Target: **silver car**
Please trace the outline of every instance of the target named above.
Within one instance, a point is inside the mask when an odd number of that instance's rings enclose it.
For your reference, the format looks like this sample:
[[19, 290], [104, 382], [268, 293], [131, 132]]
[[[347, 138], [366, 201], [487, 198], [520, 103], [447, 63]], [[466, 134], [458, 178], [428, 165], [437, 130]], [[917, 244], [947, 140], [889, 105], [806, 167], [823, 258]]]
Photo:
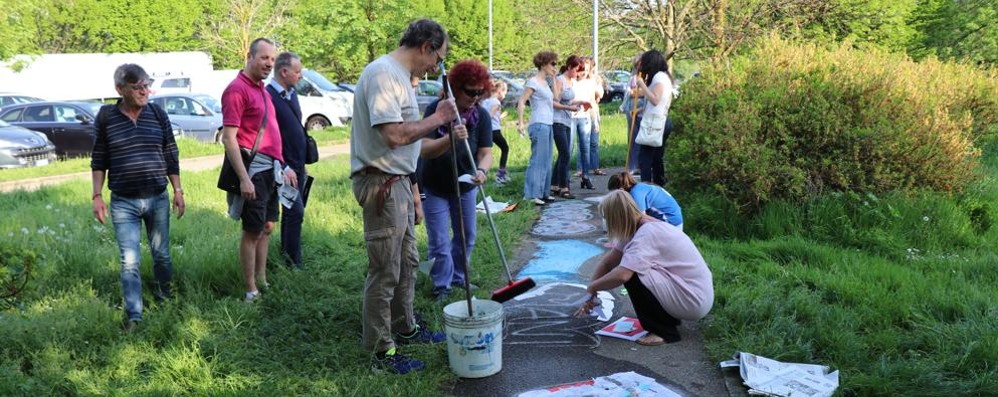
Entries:
[[42, 133], [11, 125], [0, 120], [0, 169], [36, 166], [46, 165], [56, 160], [55, 145]]
[[157, 95], [150, 98], [151, 103], [155, 103], [164, 109], [173, 123], [180, 126], [184, 135], [205, 142], [220, 143], [222, 125], [221, 104], [214, 98], [205, 94], [176, 93], [170, 94]]

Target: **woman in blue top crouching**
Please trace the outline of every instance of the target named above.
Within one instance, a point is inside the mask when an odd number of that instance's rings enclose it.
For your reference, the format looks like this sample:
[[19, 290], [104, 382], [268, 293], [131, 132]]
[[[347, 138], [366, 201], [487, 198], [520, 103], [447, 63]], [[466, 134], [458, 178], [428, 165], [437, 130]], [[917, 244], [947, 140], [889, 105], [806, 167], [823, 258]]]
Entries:
[[611, 191], [620, 189], [628, 192], [637, 204], [639, 210], [651, 216], [682, 229], [683, 225], [682, 211], [678, 203], [672, 195], [660, 186], [646, 183], [638, 183], [629, 172], [623, 171], [610, 176], [607, 189]]

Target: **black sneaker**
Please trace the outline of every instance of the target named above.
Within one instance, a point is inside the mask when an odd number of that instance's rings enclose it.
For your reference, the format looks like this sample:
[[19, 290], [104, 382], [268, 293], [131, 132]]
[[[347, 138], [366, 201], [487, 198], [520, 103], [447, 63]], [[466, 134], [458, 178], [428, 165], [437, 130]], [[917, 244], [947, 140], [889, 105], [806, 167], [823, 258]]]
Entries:
[[429, 330], [428, 327], [424, 327], [417, 324], [415, 329], [410, 334], [395, 334], [395, 341], [399, 344], [431, 344], [446, 342], [446, 335], [442, 332]]
[[421, 360], [413, 359], [396, 352], [394, 347], [382, 355], [376, 355], [375, 359], [372, 366], [373, 371], [379, 373], [389, 373], [403, 375], [413, 371], [419, 371], [425, 368], [425, 364]]

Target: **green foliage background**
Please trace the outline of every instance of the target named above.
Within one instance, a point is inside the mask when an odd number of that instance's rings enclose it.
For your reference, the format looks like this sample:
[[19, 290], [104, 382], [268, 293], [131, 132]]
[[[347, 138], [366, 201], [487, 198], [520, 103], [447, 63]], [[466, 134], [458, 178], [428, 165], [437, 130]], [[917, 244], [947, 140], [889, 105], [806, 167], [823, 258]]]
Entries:
[[[0, 0], [0, 60], [19, 54], [98, 52], [148, 52], [194, 50], [211, 52], [217, 69], [240, 67], [244, 59], [239, 46], [243, 24], [248, 35], [273, 37], [286, 49], [302, 54], [306, 65], [329, 74], [334, 80], [354, 80], [366, 63], [393, 48], [407, 22], [420, 17], [431, 17], [447, 27], [454, 41], [452, 59], [477, 58], [488, 59], [488, 2], [481, 0], [376, 1], [314, 0], [233, 0], [211, 1], [187, 0], [138, 0], [125, 3], [94, 0]], [[934, 56], [944, 59], [964, 59], [979, 65], [993, 65], [998, 59], [998, 30], [995, 23], [998, 7], [987, 0], [950, 1], [946, 0], [825, 0], [821, 2], [799, 2], [755, 22], [753, 30], [778, 30], [782, 36], [820, 42], [847, 42], [856, 47], [873, 47], [908, 53], [917, 59]], [[561, 54], [591, 54], [591, 3], [586, 1], [536, 0], [497, 0], [493, 2], [494, 38], [494, 68], [518, 71], [533, 69], [529, 59], [540, 49], [553, 49]], [[600, 29], [600, 60], [605, 69], [623, 67], [639, 49], [623, 39], [628, 36], [605, 18], [608, 13], [627, 13], [627, 1], [605, 1]], [[709, 18], [698, 19], [703, 26], [691, 26], [686, 49], [678, 52], [676, 57], [699, 63], [710, 56]], [[733, 17], [750, 13], [756, 2], [729, 2], [729, 13]], [[244, 23], [233, 15], [237, 7], [259, 7]], [[650, 43], [662, 43], [659, 32], [652, 26], [639, 32]], [[695, 0], [675, 0], [678, 7]], [[740, 51], [752, 47], [748, 40]]]
[[671, 179], [684, 189], [709, 189], [721, 194], [738, 206], [752, 211], [772, 199], [799, 200], [823, 195], [831, 191], [886, 192], [925, 189], [950, 192], [961, 190], [977, 178], [978, 144], [993, 140], [998, 134], [998, 75], [994, 72], [983, 72], [969, 66], [929, 61], [915, 64], [904, 56], [873, 50], [862, 51], [843, 46], [829, 49], [813, 45], [796, 45], [774, 36], [747, 55], [733, 60], [730, 65], [708, 65], [701, 78], [689, 82], [670, 112], [676, 123], [670, 142]]

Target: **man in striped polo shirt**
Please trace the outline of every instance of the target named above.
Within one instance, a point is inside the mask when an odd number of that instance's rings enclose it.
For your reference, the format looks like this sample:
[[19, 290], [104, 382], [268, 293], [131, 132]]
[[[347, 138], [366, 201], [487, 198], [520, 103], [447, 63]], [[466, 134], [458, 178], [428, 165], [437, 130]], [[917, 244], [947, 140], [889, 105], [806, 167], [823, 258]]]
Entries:
[[142, 319], [141, 277], [139, 273], [141, 224], [145, 223], [154, 264], [156, 283], [153, 293], [158, 302], [169, 298], [172, 266], [169, 250], [170, 196], [166, 188], [168, 179], [173, 188], [173, 206], [178, 219], [184, 214], [185, 206], [179, 173], [179, 156], [169, 119], [163, 110], [156, 105], [148, 102], [149, 90], [149, 77], [142, 67], [134, 64], [125, 64], [118, 67], [114, 73], [115, 87], [122, 98], [115, 104], [102, 107], [95, 120], [96, 137], [92, 153], [92, 202], [94, 217], [103, 224], [109, 213], [102, 196], [103, 183], [107, 175], [110, 198], [110, 215], [120, 253], [120, 275], [125, 304], [125, 332], [131, 332]]

